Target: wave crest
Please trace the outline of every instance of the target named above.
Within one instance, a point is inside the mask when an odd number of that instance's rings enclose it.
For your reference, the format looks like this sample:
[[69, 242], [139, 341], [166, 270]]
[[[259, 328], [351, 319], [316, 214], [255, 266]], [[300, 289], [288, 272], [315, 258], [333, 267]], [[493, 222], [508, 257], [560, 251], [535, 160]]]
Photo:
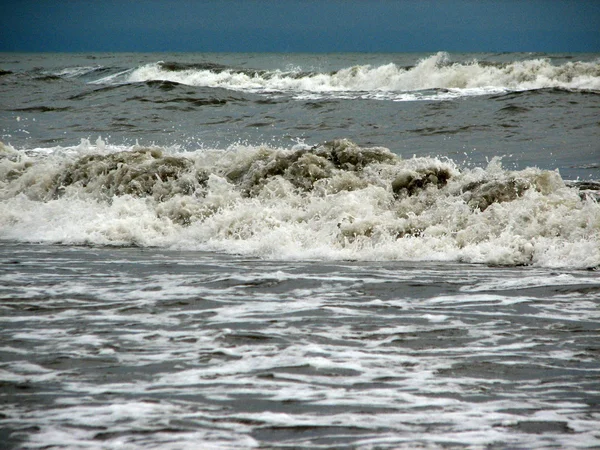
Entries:
[[589, 183], [579, 189], [567, 186], [558, 173], [531, 168], [519, 171], [506, 171], [495, 158], [486, 168], [461, 169], [453, 161], [434, 158], [403, 159], [384, 148], [364, 148], [344, 139], [309, 147], [278, 148], [237, 146], [226, 150], [183, 152], [168, 148], [111, 147], [100, 140], [94, 145], [84, 140], [79, 147], [51, 149], [45, 152], [25, 152], [3, 145], [0, 152], [0, 238], [78, 244], [162, 246], [171, 248], [202, 249], [280, 259], [436, 260], [509, 265], [529, 264], [553, 267], [596, 267], [600, 265], [600, 205], [590, 193]]
[[[316, 72], [238, 69], [211, 63], [195, 64], [182, 64], [174, 62], [160, 62], [146, 65], [116, 76], [112, 75], [97, 81], [98, 83], [131, 82], [145, 82], [153, 80], [160, 80], [195, 86], [230, 89], [244, 92], [286, 94], [302, 98], [342, 97], [396, 100], [443, 99], [466, 95], [479, 95], [505, 92], [554, 88], [574, 90], [600, 91], [600, 64], [596, 62], [569, 62], [559, 65], [553, 65], [550, 59], [533, 59], [508, 63], [495, 63], [474, 61], [463, 63], [453, 63], [447, 53], [441, 52], [422, 60], [412, 67], [401, 67], [391, 63], [378, 66], [362, 65], [346, 68], [333, 72]], [[436, 92], [421, 92], [431, 90]]]

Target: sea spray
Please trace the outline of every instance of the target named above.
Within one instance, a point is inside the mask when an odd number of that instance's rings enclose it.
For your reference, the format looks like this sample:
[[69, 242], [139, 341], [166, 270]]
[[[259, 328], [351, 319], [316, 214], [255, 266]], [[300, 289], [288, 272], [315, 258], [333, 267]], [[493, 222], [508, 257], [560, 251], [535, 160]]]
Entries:
[[485, 168], [459, 168], [453, 161], [421, 157], [403, 159], [382, 147], [366, 148], [344, 139], [313, 146], [286, 148], [238, 146], [223, 150], [178, 151], [164, 148], [111, 146], [99, 140], [95, 145], [85, 141], [77, 147], [28, 154], [5, 146], [0, 164], [1, 182], [1, 238], [74, 244], [155, 246], [204, 249], [275, 259], [436, 260], [493, 264], [583, 268], [600, 266], [600, 206], [594, 198], [566, 185], [557, 172], [530, 168], [518, 171], [505, 170], [496, 158]]

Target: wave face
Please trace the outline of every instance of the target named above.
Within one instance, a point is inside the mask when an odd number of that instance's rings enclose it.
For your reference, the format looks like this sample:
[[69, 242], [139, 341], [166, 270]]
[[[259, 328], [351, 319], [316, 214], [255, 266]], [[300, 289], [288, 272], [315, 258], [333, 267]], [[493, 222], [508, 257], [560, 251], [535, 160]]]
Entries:
[[413, 67], [402, 67], [392, 63], [374, 66], [370, 65], [359, 65], [330, 72], [315, 71], [309, 72], [300, 69], [280, 70], [255, 70], [241, 69], [215, 64], [184, 64], [172, 62], [156, 62], [101, 78], [95, 83], [130, 83], [162, 80], [186, 85], [228, 89], [238, 91], [257, 93], [290, 94], [298, 98], [361, 98], [391, 100], [433, 100], [448, 99], [469, 95], [483, 95], [506, 92], [555, 88], [559, 89], [600, 91], [600, 62], [567, 62], [556, 66], [547, 58], [514, 61], [509, 63], [471, 61], [454, 64], [447, 53], [441, 52], [421, 60]]
[[484, 168], [460, 169], [452, 160], [424, 157], [403, 159], [382, 147], [365, 148], [343, 139], [312, 146], [299, 145], [289, 148], [239, 145], [228, 149], [182, 152], [172, 148], [132, 146], [111, 146], [99, 139], [94, 144], [84, 140], [79, 146], [23, 151], [2, 144], [0, 152], [0, 239], [55, 243], [93, 245], [140, 246], [208, 250], [265, 258], [282, 259], [454, 261], [500, 265], [588, 268], [600, 266], [600, 206], [597, 200], [598, 186], [588, 183], [580, 188], [567, 185], [557, 172], [532, 168], [516, 171], [505, 170], [496, 158]]

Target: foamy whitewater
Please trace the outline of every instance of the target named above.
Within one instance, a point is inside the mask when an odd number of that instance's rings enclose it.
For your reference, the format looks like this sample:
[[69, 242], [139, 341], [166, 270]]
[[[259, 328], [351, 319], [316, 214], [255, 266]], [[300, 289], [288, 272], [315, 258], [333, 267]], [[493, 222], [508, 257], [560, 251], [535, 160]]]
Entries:
[[5, 146], [1, 177], [5, 181], [0, 213], [4, 239], [82, 245], [113, 245], [208, 250], [272, 259], [451, 261], [505, 265], [534, 265], [546, 267], [594, 268], [600, 264], [600, 207], [595, 196], [566, 185], [558, 173], [531, 168], [519, 171], [505, 171], [496, 158], [485, 167], [460, 170], [452, 161], [429, 158], [402, 159], [384, 148], [362, 148], [347, 140], [330, 141], [315, 147], [297, 146], [291, 149], [235, 146], [225, 151], [205, 150], [184, 153], [153, 147], [112, 148], [99, 139], [94, 146], [86, 141], [76, 147], [55, 149], [50, 153], [26, 154]]
[[[289, 67], [285, 70], [240, 70], [208, 64], [188, 65], [169, 64], [161, 61], [101, 78], [95, 83], [136, 82], [158, 80], [174, 82], [194, 86], [203, 86], [262, 93], [290, 93], [297, 98], [320, 98], [353, 97], [395, 100], [424, 99], [444, 99], [468, 95], [477, 95], [510, 91], [520, 91], [550, 88], [600, 90], [600, 76], [598, 62], [568, 62], [559, 66], [553, 65], [549, 59], [542, 58], [501, 64], [482, 64], [475, 60], [462, 63], [452, 63], [447, 53], [441, 52], [433, 56], [420, 60], [412, 67], [404, 67], [391, 63], [376, 66], [368, 65], [357, 65], [327, 73], [310, 71], [306, 72], [300, 67]], [[433, 90], [437, 92], [424, 94], [419, 91]]]
[[0, 440], [6, 448], [311, 448], [589, 448], [600, 446], [600, 328], [600, 126], [600, 56], [576, 54], [343, 54], [321, 55], [259, 54], [0, 54], [0, 397]]

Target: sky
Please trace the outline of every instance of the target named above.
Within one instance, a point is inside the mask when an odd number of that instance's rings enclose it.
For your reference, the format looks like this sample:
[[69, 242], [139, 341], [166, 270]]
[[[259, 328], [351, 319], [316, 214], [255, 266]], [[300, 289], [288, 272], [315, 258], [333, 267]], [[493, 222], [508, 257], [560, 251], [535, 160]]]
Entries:
[[0, 51], [47, 51], [70, 52], [122, 51], [151, 52], [162, 51], [233, 52], [489, 52], [600, 52], [600, 0], [164, 0], [0, 0]]

